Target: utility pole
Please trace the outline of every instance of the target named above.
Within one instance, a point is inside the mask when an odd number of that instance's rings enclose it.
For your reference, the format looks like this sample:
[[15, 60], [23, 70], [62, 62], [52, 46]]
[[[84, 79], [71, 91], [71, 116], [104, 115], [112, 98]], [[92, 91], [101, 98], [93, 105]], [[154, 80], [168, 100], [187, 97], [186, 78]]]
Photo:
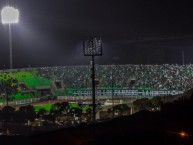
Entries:
[[182, 48], [182, 65], [186, 64], [185, 63], [184, 58], [184, 50]]

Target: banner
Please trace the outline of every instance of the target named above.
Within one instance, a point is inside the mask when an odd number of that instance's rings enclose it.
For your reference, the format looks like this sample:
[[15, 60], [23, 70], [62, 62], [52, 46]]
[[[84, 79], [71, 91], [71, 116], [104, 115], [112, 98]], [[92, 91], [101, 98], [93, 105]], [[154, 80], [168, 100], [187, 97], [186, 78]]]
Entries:
[[[113, 96], [111, 95], [116, 96], [158, 96], [171, 95], [175, 95], [183, 93], [183, 91], [171, 90], [136, 90], [118, 89], [114, 90], [110, 89], [100, 89], [96, 90], [96, 96]], [[92, 90], [88, 89], [89, 90], [82, 89], [84, 90], [71, 90], [70, 93], [67, 94], [70, 95], [70, 94], [74, 96], [91, 96], [92, 94]]]

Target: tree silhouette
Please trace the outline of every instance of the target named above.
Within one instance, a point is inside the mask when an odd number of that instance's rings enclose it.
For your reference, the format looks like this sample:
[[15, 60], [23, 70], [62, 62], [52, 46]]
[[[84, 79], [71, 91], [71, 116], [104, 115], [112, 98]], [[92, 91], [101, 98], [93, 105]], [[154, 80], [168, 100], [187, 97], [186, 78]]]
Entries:
[[17, 92], [18, 88], [18, 81], [16, 79], [10, 78], [9, 77], [6, 81], [6, 77], [4, 80], [1, 80], [0, 85], [0, 91], [1, 93], [5, 93], [6, 105], [8, 106], [9, 105], [8, 102], [11, 98], [10, 97], [11, 94], [15, 94]]
[[133, 106], [134, 105], [140, 110], [147, 110], [151, 108], [152, 106], [152, 105], [151, 101], [147, 98], [141, 98], [143, 99], [139, 99], [133, 102]]
[[90, 107], [86, 109], [86, 113], [88, 117], [88, 120], [91, 120], [92, 114], [92, 109]]
[[18, 111], [18, 116], [19, 114], [18, 118], [19, 117], [18, 121], [25, 122], [30, 121], [34, 121], [36, 116], [36, 113], [33, 106], [29, 105], [27, 106], [21, 106]]
[[162, 103], [161, 98], [160, 96], [155, 96], [157, 97], [153, 97], [151, 100], [152, 107], [156, 108], [161, 106]]
[[9, 122], [14, 121], [15, 113], [15, 108], [14, 108], [10, 106], [7, 106], [3, 107], [3, 108], [1, 112], [2, 118], [2, 120], [5, 122]]
[[82, 113], [82, 109], [81, 108], [77, 108], [73, 107], [72, 109], [71, 107], [69, 114], [75, 117], [76, 116], [77, 117], [81, 117]]
[[61, 116], [66, 115], [68, 121], [68, 117], [71, 109], [68, 102], [61, 102], [63, 103], [59, 103], [53, 104], [50, 110], [50, 111], [49, 115], [53, 116], [57, 119], [59, 119]]
[[2, 121], [2, 110], [0, 110], [0, 121]]
[[41, 117], [44, 118], [44, 117], [47, 113], [47, 111], [43, 108], [42, 108], [38, 111], [37, 116], [37, 117]]

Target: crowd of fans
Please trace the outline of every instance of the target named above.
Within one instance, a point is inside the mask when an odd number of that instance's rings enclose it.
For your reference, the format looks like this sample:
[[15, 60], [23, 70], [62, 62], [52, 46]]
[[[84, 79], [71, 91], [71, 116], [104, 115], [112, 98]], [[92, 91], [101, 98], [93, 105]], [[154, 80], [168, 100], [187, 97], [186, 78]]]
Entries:
[[[163, 65], [96, 65], [96, 78], [99, 82], [98, 87], [104, 87], [108, 88], [115, 87], [135, 89], [141, 87], [146, 87], [154, 89], [164, 90], [187, 90], [193, 87], [193, 64], [185, 65], [171, 65], [165, 64]], [[39, 68], [39, 71], [42, 76], [54, 81], [63, 81], [65, 88], [86, 88], [91, 87], [91, 66], [64, 66], [62, 67], [47, 67]]]

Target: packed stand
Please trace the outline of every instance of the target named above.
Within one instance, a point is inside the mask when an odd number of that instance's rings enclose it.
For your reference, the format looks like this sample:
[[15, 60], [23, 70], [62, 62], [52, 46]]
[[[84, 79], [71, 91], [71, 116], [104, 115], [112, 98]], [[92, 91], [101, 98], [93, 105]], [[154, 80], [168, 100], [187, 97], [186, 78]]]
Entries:
[[[102, 87], [109, 88], [114, 87], [134, 89], [141, 87], [146, 87], [154, 89], [163, 90], [181, 90], [183, 91], [192, 88], [193, 84], [193, 64], [185, 65], [171, 65], [165, 64], [163, 65], [96, 65], [96, 78], [99, 82], [98, 87]], [[90, 71], [91, 66], [64, 66], [62, 67], [47, 67], [39, 68], [40, 73], [42, 76], [54, 81], [63, 81], [66, 88], [87, 88], [91, 87], [91, 69]]]

